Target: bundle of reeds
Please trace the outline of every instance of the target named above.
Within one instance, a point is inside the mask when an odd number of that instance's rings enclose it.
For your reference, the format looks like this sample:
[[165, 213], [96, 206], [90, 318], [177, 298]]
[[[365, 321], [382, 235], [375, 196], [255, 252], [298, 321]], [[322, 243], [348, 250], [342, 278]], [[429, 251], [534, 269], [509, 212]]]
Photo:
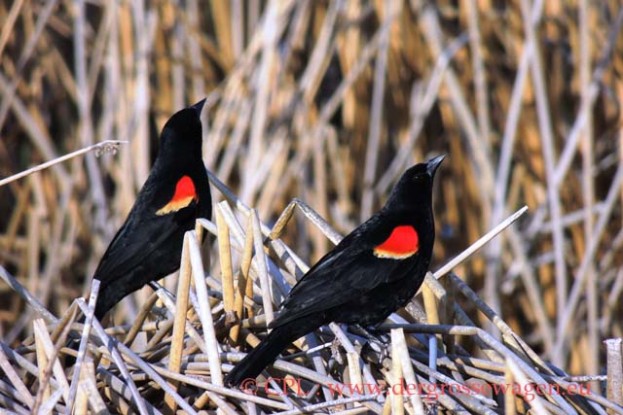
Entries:
[[[260, 316], [278, 308], [282, 291], [337, 240], [378, 208], [403, 169], [433, 153], [449, 153], [434, 196], [438, 232], [434, 271], [526, 203], [531, 211], [477, 254], [453, 268], [456, 276], [441, 278], [444, 290], [431, 279], [423, 293], [425, 314], [415, 305], [402, 315], [410, 324], [427, 322], [436, 325], [392, 334], [392, 348], [405, 342], [414, 366], [390, 367], [405, 360], [404, 349], [363, 356], [368, 368], [354, 358], [359, 346], [339, 331], [317, 333], [319, 345], [341, 336], [347, 360], [323, 348], [314, 363], [331, 371], [301, 374], [308, 357], [297, 357], [295, 368], [280, 362], [277, 367], [312, 382], [320, 394], [279, 397], [275, 410], [331, 402], [326, 385], [333, 380], [392, 383], [399, 372], [422, 383], [464, 383], [469, 377], [499, 384], [504, 376], [518, 383], [568, 382], [567, 373], [597, 379], [606, 374], [606, 354], [620, 355], [620, 346], [605, 347], [603, 340], [622, 336], [619, 300], [623, 287], [621, 99], [621, 27], [623, 14], [617, 1], [397, 1], [250, 1], [69, 2], [20, 0], [0, 3], [0, 178], [112, 138], [130, 142], [98, 158], [93, 151], [0, 186], [0, 274], [10, 285], [0, 284], [0, 336], [2, 340], [0, 392], [3, 407], [28, 413], [36, 402], [51, 402], [49, 409], [64, 410], [69, 398], [71, 371], [52, 358], [53, 343], [60, 345], [70, 326], [57, 323], [76, 311], [75, 299], [89, 293], [90, 277], [107, 244], [128, 211], [157, 151], [155, 133], [172, 112], [208, 95], [204, 147], [206, 167], [234, 193], [217, 192], [214, 221], [199, 224], [220, 237], [209, 239], [202, 256], [208, 292], [196, 293], [183, 330], [174, 335], [174, 299], [160, 291], [166, 308], [156, 320], [146, 314], [157, 299], [148, 288], [119, 305], [108, 333], [128, 343], [141, 359], [125, 364], [98, 345], [106, 343], [95, 329], [83, 375], [86, 394], [79, 387], [77, 404], [106, 405], [118, 411], [135, 410], [144, 404], [159, 407], [166, 381], [179, 392], [167, 394], [166, 405], [173, 407], [173, 395], [196, 408], [253, 409], [240, 403], [254, 398], [262, 411], [272, 406], [247, 394], [227, 395], [218, 385], [216, 351], [224, 366], [238, 359], [230, 347], [252, 345], [265, 326]], [[532, 408], [563, 412], [594, 402], [607, 408], [599, 383], [593, 381], [591, 397], [550, 396], [528, 403]], [[233, 325], [226, 317], [248, 277], [256, 284], [255, 302], [243, 306], [259, 316]], [[312, 222], [297, 214], [280, 237], [268, 233], [295, 196], [317, 212]], [[439, 407], [494, 408], [493, 400], [440, 398]], [[511, 395], [496, 408], [526, 410]], [[163, 288], [177, 293], [180, 279], [167, 278]], [[615, 387], [610, 402], [621, 403], [621, 391]], [[372, 411], [383, 405], [358, 397]], [[168, 356], [172, 348], [183, 357], [176, 363]], [[614, 385], [621, 366], [610, 365]], [[553, 363], [565, 373], [549, 368], [542, 361]], [[337, 375], [348, 366], [349, 378]], [[414, 397], [406, 407], [419, 407]]]

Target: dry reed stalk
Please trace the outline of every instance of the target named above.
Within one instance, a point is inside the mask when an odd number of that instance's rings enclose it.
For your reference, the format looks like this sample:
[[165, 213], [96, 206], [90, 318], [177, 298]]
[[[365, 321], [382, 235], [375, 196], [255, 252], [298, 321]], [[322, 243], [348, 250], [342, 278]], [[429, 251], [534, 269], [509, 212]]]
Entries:
[[[192, 269], [191, 270], [188, 239], [185, 236], [182, 251], [179, 276], [176, 295], [176, 304], [175, 306], [177, 311], [174, 316], [173, 330], [169, 355], [168, 370], [175, 372], [179, 372], [181, 367], [187, 316]], [[168, 394], [165, 398], [165, 409], [170, 414], [174, 414], [176, 410], [176, 405], [173, 397]], [[177, 382], [172, 382], [171, 386], [175, 391], [179, 385]]]
[[98, 391], [95, 378], [95, 368], [93, 362], [89, 361], [84, 363], [83, 374], [80, 386], [82, 393], [86, 395], [88, 400], [88, 404], [95, 413], [100, 413], [103, 411], [107, 410], [104, 402]]
[[190, 240], [190, 245], [192, 272], [198, 299], [200, 320], [203, 327], [207, 352], [210, 360], [210, 370], [212, 383], [219, 386], [223, 385], [222, 375], [220, 367], [219, 347], [214, 330], [214, 325], [207, 290], [204, 284], [204, 276], [203, 267], [198, 244], [195, 235], [189, 234], [184, 238]]
[[262, 233], [260, 227], [260, 222], [257, 211], [253, 210], [250, 214], [250, 218], [252, 222], [253, 233], [255, 254], [255, 259], [254, 263], [258, 272], [260, 286], [264, 311], [266, 315], [266, 325], [270, 324], [274, 319], [273, 305], [270, 291], [268, 271], [268, 266], [265, 255], [262, 242]]
[[383, 97], [385, 94], [385, 85], [387, 66], [389, 42], [389, 29], [398, 15], [401, 2], [393, 0], [384, 4], [387, 9], [383, 24], [389, 28], [381, 33], [375, 63], [371, 110], [369, 133], [369, 139], [367, 145], [363, 181], [363, 192], [361, 204], [360, 218], [362, 222], [372, 214], [373, 194], [373, 182], [376, 175], [377, 163], [381, 138], [382, 122]]
[[[521, 386], [522, 390], [526, 390], [527, 386], [531, 384], [531, 383], [526, 376], [516, 364], [512, 360], [508, 359], [506, 363], [514, 379], [516, 379], [518, 384]], [[544, 415], [550, 413], [545, 408], [541, 397], [535, 397], [534, 401], [531, 402], [531, 406], [534, 408], [535, 413]]]
[[609, 339], [605, 341], [607, 352], [607, 372], [608, 376], [607, 393], [608, 399], [620, 405], [623, 403], [623, 393], [622, 389], [623, 383], [623, 361], [621, 345], [622, 341], [621, 339]]
[[10, 364], [6, 356], [3, 352], [0, 352], [0, 365], [7, 376], [18, 393], [20, 397], [22, 402], [26, 404], [29, 408], [33, 408], [34, 404], [34, 400], [32, 396], [18, 375]]
[[221, 273], [221, 280], [223, 288], [223, 300], [224, 308], [226, 313], [234, 313], [234, 298], [235, 288], [232, 264], [230, 241], [230, 225], [225, 221], [222, 207], [225, 202], [221, 202], [217, 207], [215, 212], [218, 235], [219, 254]]
[[[172, 294], [156, 283], [149, 284], [156, 289], [157, 294], [164, 304], [170, 314], [170, 318], [166, 322], [161, 329], [159, 333], [152, 337], [150, 344], [151, 348], [155, 347], [164, 337], [168, 335], [170, 330], [172, 330], [175, 318], [171, 317], [176, 315], [177, 311]], [[206, 352], [206, 346], [201, 337], [201, 335], [193, 325], [186, 318], [185, 323], [185, 330], [195, 343], [202, 351]], [[191, 294], [191, 303], [192, 301], [192, 292]]]
[[234, 309], [236, 321], [235, 325], [230, 330], [230, 334], [233, 345], [237, 343], [241, 327], [241, 321], [244, 309], [251, 318], [254, 313], [253, 308], [249, 306], [245, 306], [245, 299], [253, 299], [253, 280], [250, 274], [250, 269], [253, 256], [253, 220], [250, 215], [247, 219], [246, 237], [244, 243], [244, 247], [241, 260], [237, 289], [235, 293]]
[[[509, 390], [504, 394], [505, 408], [505, 415], [514, 415], [518, 412], [516, 410], [515, 399], [515, 395]], [[507, 364], [505, 367], [504, 378], [504, 382], [507, 384], [514, 384], [514, 377], [509, 365]]]
[[[53, 375], [63, 398], [68, 402], [70, 391], [70, 386], [64, 371], [58, 358], [58, 348], [56, 348], [46, 328], [41, 319], [37, 319], [33, 321], [33, 325], [35, 336], [38, 336], [43, 348], [43, 352], [46, 354], [47, 362], [42, 378], [40, 380], [43, 386], [47, 385]], [[38, 393], [32, 408], [36, 412], [37, 408], [43, 404], [43, 392], [46, 388], [42, 388]], [[64, 336], [61, 336], [61, 340], [64, 340]]]
[[[400, 361], [398, 357], [397, 343], [392, 343], [392, 364], [391, 369], [386, 375], [390, 384], [392, 388], [402, 385], [402, 371]], [[403, 415], [405, 412], [403, 397], [399, 394], [396, 393], [391, 395], [389, 399], [392, 414]]]
[[[143, 400], [140, 396], [138, 389], [131, 376], [130, 373], [119, 352], [114, 341], [106, 335], [102, 326], [97, 320], [93, 320], [93, 327], [98, 335], [104, 343], [113, 360], [119, 369], [124, 380], [130, 392], [132, 398], [138, 410], [141, 415], [148, 413], [147, 409]], [[89, 313], [88, 308], [83, 299], [79, 298], [77, 301], [79, 306], [85, 315]]]
[[361, 374], [361, 369], [359, 361], [360, 359], [358, 353], [347, 353], [346, 358], [347, 356], [348, 366], [349, 384], [350, 384], [362, 387], [363, 381]]
[[[35, 342], [37, 362], [37, 366], [39, 370], [39, 379], [44, 379], [45, 375], [45, 370], [49, 363], [44, 347], [44, 344], [40, 336], [35, 336]], [[42, 386], [41, 384], [40, 389], [42, 392], [41, 396], [43, 401], [45, 401], [49, 399], [51, 395], [51, 389], [49, 385]]]
[[[395, 348], [397, 356], [392, 357], [400, 363], [402, 376], [407, 385], [418, 386], [417, 382], [410, 359], [407, 344], [405, 340], [404, 332], [400, 329], [392, 329], [391, 334], [392, 346]], [[417, 388], [414, 392], [409, 394], [409, 398], [413, 411], [417, 415], [422, 415], [425, 413], [420, 394]]]
[[79, 345], [78, 354], [75, 362], [74, 371], [71, 382], [68, 395], [66, 398], [66, 415], [71, 415], [76, 404], [76, 398], [82, 375], [82, 366], [85, 361], [88, 342], [90, 334], [96, 304], [99, 292], [100, 280], [94, 279], [91, 284], [91, 288], [84, 326], [81, 336]]

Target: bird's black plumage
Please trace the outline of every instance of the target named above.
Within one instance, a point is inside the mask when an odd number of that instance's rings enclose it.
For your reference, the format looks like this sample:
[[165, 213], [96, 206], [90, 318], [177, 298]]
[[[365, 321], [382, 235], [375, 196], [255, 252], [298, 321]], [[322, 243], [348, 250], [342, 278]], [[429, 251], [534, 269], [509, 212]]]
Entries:
[[194, 228], [196, 218], [211, 218], [211, 198], [206, 170], [202, 160], [202, 132], [200, 113], [205, 100], [175, 113], [166, 123], [161, 134], [159, 151], [148, 178], [139, 193], [136, 201], [124, 223], [111, 241], [94, 274], [101, 284], [95, 314], [100, 319], [125, 296], [148, 283], [159, 279], [177, 270], [180, 263], [184, 232]]
[[316, 263], [298, 282], [292, 289], [282, 305], [282, 312], [269, 326], [274, 330], [227, 375], [226, 382], [230, 385], [239, 385], [245, 378], [255, 378], [288, 344], [322, 325], [332, 321], [351, 324], [370, 325], [382, 322], [390, 314], [407, 303], [417, 292], [429, 267], [435, 235], [432, 208], [432, 187], [434, 175], [444, 156], [440, 156], [425, 163], [417, 164], [406, 171], [394, 188], [385, 206], [378, 212], [344, 238], [339, 244]]

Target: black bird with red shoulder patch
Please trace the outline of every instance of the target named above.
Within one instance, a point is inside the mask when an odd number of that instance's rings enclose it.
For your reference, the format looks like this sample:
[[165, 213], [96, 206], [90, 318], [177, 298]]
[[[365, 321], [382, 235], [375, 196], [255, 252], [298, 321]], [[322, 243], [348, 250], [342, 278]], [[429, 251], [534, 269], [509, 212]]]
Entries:
[[292, 289], [282, 305], [282, 312], [269, 326], [273, 329], [263, 341], [234, 367], [225, 380], [228, 385], [238, 385], [247, 378], [255, 378], [288, 344], [327, 323], [335, 322], [367, 326], [377, 324], [385, 320], [390, 314], [408, 303], [420, 287], [429, 268], [435, 235], [432, 207], [432, 189], [434, 174], [445, 156], [439, 156], [425, 163], [417, 164], [408, 169], [398, 181], [384, 207], [343, 239], [339, 244], [316, 263], [298, 282]]
[[124, 223], [113, 238], [95, 271], [94, 278], [100, 280], [100, 289], [94, 315], [100, 319], [125, 296], [139, 289], [149, 282], [157, 280], [177, 270], [180, 264], [184, 233], [194, 228], [196, 218], [211, 218], [211, 198], [206, 170], [202, 158], [202, 130], [200, 114], [206, 99], [176, 113], [166, 123], [161, 133], [159, 151], [149, 175]]

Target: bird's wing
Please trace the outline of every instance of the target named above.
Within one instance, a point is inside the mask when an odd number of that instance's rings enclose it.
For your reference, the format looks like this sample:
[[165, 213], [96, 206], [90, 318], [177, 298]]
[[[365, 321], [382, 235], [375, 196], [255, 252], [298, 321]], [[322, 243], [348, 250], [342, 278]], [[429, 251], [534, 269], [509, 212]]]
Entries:
[[[283, 304], [284, 311], [272, 326], [278, 326], [294, 319], [319, 311], [324, 310], [349, 302], [355, 296], [363, 295], [381, 285], [392, 281], [403, 276], [401, 272], [394, 272], [405, 263], [401, 260], [375, 257], [373, 249], [381, 243], [368, 236], [376, 233], [374, 228], [378, 224], [373, 222], [354, 230], [337, 246], [313, 266], [293, 288]], [[417, 260], [418, 252], [411, 256], [410, 260]]]
[[162, 245], [176, 233], [180, 231], [180, 224], [189, 221], [194, 222], [193, 218], [197, 209], [197, 203], [193, 201], [188, 206], [177, 211], [161, 215], [156, 215], [151, 212], [138, 212], [146, 208], [146, 204], [138, 204], [133, 208], [128, 217], [111, 242], [102, 258], [94, 275], [95, 278], [103, 282], [108, 282], [117, 279], [130, 272], [143, 261], [155, 250]]

